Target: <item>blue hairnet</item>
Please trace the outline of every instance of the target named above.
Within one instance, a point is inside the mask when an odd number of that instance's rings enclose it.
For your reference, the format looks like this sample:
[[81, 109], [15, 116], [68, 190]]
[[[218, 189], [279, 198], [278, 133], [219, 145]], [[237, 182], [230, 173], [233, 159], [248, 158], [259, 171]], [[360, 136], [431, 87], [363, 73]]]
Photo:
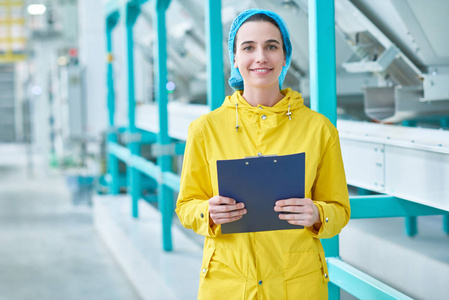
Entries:
[[281, 88], [288, 69], [290, 65], [291, 61], [292, 46], [291, 45], [289, 32], [286, 25], [284, 20], [277, 14], [271, 11], [266, 10], [254, 9], [249, 9], [240, 13], [234, 20], [231, 26], [228, 39], [228, 50], [231, 66], [231, 74], [228, 82], [231, 87], [236, 90], [243, 90], [244, 86], [243, 79], [240, 73], [238, 68], [233, 68], [234, 62], [234, 41], [237, 33], [242, 24], [251, 16], [257, 14], [264, 14], [272, 18], [278, 25], [283, 38], [283, 42], [286, 50], [286, 66], [283, 66], [281, 73], [279, 77], [279, 87]]

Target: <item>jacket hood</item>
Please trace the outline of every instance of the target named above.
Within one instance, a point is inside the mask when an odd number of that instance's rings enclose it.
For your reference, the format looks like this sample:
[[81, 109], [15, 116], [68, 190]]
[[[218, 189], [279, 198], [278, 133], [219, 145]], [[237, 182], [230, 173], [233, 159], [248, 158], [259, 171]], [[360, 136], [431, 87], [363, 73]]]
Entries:
[[241, 117], [249, 120], [255, 122], [259, 119], [261, 111], [260, 108], [262, 108], [264, 113], [277, 116], [274, 118], [270, 118], [270, 127], [276, 127], [279, 119], [282, 118], [286, 118], [291, 119], [295, 117], [295, 112], [296, 112], [303, 107], [305, 107], [303, 103], [304, 101], [300, 93], [294, 91], [290, 88], [288, 88], [280, 91], [285, 97], [272, 107], [260, 105], [255, 107], [249, 104], [242, 96], [243, 91], [241, 90], [235, 92], [230, 96], [226, 97], [222, 107], [229, 109], [234, 109], [236, 114], [236, 131], [239, 132], [239, 117]]

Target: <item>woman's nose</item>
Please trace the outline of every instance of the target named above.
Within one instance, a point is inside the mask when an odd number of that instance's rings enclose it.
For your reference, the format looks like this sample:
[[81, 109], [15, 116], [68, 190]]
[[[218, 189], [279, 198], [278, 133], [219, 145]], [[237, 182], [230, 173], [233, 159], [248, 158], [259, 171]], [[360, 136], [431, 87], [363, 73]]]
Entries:
[[260, 63], [266, 62], [266, 54], [264, 50], [262, 49], [261, 49], [257, 51], [257, 62]]

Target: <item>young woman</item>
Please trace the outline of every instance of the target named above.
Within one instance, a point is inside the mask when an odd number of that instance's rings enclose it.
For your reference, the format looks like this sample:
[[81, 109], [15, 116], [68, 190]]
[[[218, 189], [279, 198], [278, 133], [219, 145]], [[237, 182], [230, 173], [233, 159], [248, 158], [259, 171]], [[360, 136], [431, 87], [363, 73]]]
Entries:
[[[323, 249], [319, 239], [331, 237], [339, 233], [349, 220], [350, 210], [346, 183], [337, 131], [328, 119], [304, 106], [302, 97], [299, 93], [290, 89], [280, 89], [291, 60], [291, 45], [287, 28], [284, 21], [276, 14], [270, 11], [252, 9], [243, 12], [234, 20], [229, 35], [229, 56], [233, 68], [229, 82], [236, 91], [232, 96], [228, 96], [221, 107], [194, 121], [189, 128], [181, 180], [181, 186], [176, 210], [182, 225], [206, 237], [204, 247], [198, 299], [327, 299], [327, 284], [329, 280]], [[305, 198], [293, 198], [276, 201], [274, 211], [279, 213], [279, 218], [292, 224], [305, 226], [301, 229], [227, 234], [221, 234], [221, 224], [235, 221], [243, 217], [246, 211], [243, 203], [219, 195], [216, 161], [262, 155], [283, 155], [306, 152]], [[270, 178], [266, 178], [260, 185], [270, 184]]]

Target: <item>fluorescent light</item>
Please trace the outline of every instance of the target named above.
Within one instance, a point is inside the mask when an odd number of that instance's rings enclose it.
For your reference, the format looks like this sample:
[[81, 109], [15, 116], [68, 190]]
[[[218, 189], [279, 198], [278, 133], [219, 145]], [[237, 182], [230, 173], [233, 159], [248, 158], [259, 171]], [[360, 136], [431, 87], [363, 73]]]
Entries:
[[69, 61], [67, 57], [65, 56], [61, 56], [57, 58], [57, 62], [59, 66], [63, 66], [67, 65]]
[[28, 5], [27, 10], [30, 15], [41, 15], [45, 13], [46, 9], [45, 5], [41, 4], [30, 4], [32, 5]]

